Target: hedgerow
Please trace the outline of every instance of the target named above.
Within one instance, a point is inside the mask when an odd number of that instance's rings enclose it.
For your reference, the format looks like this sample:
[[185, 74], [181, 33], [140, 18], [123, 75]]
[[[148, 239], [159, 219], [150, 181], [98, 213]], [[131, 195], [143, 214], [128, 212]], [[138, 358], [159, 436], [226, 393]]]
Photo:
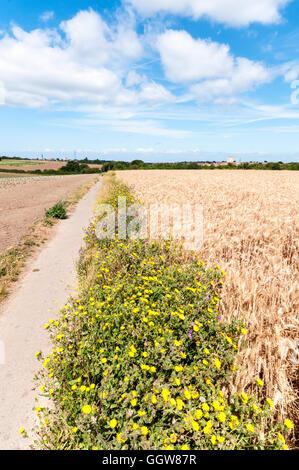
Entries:
[[[239, 347], [246, 347], [246, 330], [241, 321], [224, 322], [219, 313], [219, 303], [224, 274], [219, 267], [207, 269], [202, 261], [170, 240], [159, 242], [144, 240], [98, 239], [95, 234], [96, 221], [88, 229], [85, 239], [86, 246], [79, 262], [80, 298], [70, 300], [63, 310], [59, 320], [50, 319], [44, 327], [51, 332], [54, 348], [47, 358], [37, 353], [43, 364], [38, 379], [41, 384], [41, 394], [51, 398], [52, 406], [35, 408], [41, 422], [38, 428], [38, 448], [46, 449], [287, 449], [284, 436], [294, 425], [287, 419], [284, 424], [270, 424], [275, 405], [270, 398], [260, 403], [254, 395], [228, 393], [228, 385], [235, 368], [234, 364]], [[113, 180], [103, 201], [116, 207], [118, 195], [126, 195], [130, 201], [134, 200], [127, 187]], [[256, 386], [262, 388], [263, 382], [257, 378]]]

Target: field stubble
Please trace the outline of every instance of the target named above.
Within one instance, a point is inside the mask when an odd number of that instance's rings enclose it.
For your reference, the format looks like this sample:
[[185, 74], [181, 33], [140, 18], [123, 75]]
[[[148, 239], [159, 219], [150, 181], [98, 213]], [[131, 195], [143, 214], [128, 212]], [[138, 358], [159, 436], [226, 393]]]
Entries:
[[219, 265], [226, 271], [226, 279], [221, 299], [221, 314], [224, 319], [232, 316], [244, 319], [248, 328], [247, 347], [240, 352], [237, 370], [232, 386], [233, 390], [249, 389], [255, 378], [259, 377], [264, 381], [267, 395], [274, 399], [279, 414], [283, 417], [291, 413], [294, 418], [298, 417], [296, 406], [296, 385], [298, 369], [298, 273], [299, 269], [298, 238], [299, 177], [298, 172], [207, 170], [203, 171], [165, 170], [139, 171], [117, 171], [117, 176], [124, 181], [146, 206], [156, 203], [164, 204], [185, 203], [202, 204], [204, 214], [204, 243], [199, 252], [200, 258], [211, 266]]

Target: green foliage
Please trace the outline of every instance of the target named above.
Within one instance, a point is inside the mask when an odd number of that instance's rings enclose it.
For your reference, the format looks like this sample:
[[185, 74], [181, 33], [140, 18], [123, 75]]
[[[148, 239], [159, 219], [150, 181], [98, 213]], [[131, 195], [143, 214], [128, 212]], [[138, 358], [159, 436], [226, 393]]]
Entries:
[[[266, 449], [279, 449], [285, 447], [282, 430], [286, 431], [290, 424], [273, 426], [271, 422], [274, 406], [271, 400], [260, 403], [256, 397], [245, 394], [231, 394], [228, 390], [238, 349], [245, 345], [246, 331], [242, 323], [234, 320], [228, 323], [223, 321], [218, 308], [224, 273], [218, 268], [206, 268], [203, 262], [169, 240], [162, 243], [144, 240], [97, 240], [94, 223], [86, 233], [86, 248], [81, 254], [79, 269], [81, 291], [79, 300], [71, 299], [63, 309], [59, 320], [50, 319], [45, 328], [51, 331], [54, 348], [48, 357], [36, 354], [44, 362], [39, 377], [42, 394], [53, 399], [53, 407], [36, 409], [40, 422], [38, 447], [44, 449]], [[117, 197], [124, 194], [134, 200], [127, 187], [117, 182], [110, 182], [109, 191], [103, 202], [117, 206]]]
[[67, 164], [63, 167], [63, 171], [66, 172], [70, 172], [77, 173], [84, 172], [87, 168], [88, 170], [88, 165], [85, 163], [81, 163], [77, 161], [74, 160], [74, 161], [71, 160], [67, 162]]
[[217, 162], [207, 163], [209, 162], [195, 162], [159, 163], [145, 163], [140, 160], [133, 160], [132, 162], [112, 161], [105, 163], [102, 168], [103, 172], [114, 170], [143, 169], [175, 169], [180, 170], [184, 169], [195, 170], [211, 170], [216, 169], [223, 170], [227, 169], [234, 170], [276, 170], [292, 170], [299, 171], [299, 162], [293, 162], [289, 163], [275, 162], [262, 163], [254, 162], [245, 162], [237, 165], [233, 164], [217, 165]]
[[45, 213], [45, 216], [49, 218], [64, 219], [65, 219], [67, 214], [66, 209], [66, 202], [62, 201], [57, 202], [52, 208], [48, 209]]

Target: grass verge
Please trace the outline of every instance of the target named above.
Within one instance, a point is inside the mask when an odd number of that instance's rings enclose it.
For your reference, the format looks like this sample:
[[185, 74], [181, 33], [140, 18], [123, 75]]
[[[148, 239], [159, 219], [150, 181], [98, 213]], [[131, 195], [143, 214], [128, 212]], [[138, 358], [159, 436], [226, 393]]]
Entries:
[[[38, 351], [37, 356], [43, 363], [37, 378], [41, 385], [41, 395], [51, 398], [51, 407], [35, 408], [40, 420], [36, 445], [42, 449], [223, 449], [286, 449], [285, 438], [294, 425], [289, 420], [273, 425], [274, 402], [263, 395], [263, 382], [257, 378], [254, 395], [229, 393], [229, 387], [239, 348], [246, 347], [246, 331], [242, 323], [234, 320], [226, 322], [220, 317], [218, 308], [224, 275], [219, 268], [206, 268], [202, 262], [169, 240], [158, 242], [143, 240], [98, 239], [95, 234], [97, 222], [103, 223], [97, 219], [86, 233], [86, 248], [82, 251], [78, 269], [80, 280], [80, 299], [71, 299], [63, 309], [59, 320], [50, 319], [45, 328], [49, 330], [53, 341], [53, 350], [47, 358]], [[126, 195], [132, 203], [134, 199], [125, 185], [110, 177], [102, 201], [116, 208], [118, 195]]]

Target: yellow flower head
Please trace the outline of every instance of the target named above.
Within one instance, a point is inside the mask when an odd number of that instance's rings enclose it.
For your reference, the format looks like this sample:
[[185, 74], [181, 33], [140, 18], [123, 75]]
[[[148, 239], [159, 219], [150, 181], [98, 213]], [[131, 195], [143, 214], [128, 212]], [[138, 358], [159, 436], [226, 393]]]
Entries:
[[146, 426], [142, 426], [144, 427], [141, 427], [141, 432], [143, 436], [146, 436], [149, 432], [148, 428]]
[[117, 424], [117, 420], [115, 419], [111, 419], [113, 420], [110, 420], [109, 424], [112, 429], [113, 429], [115, 428]]
[[92, 410], [91, 406], [89, 405], [84, 405], [82, 409], [82, 412], [85, 414], [90, 414]]
[[294, 425], [292, 421], [288, 419], [287, 418], [284, 422], [285, 426], [289, 429], [293, 429], [294, 427]]
[[253, 425], [249, 424], [246, 424], [246, 428], [248, 431], [253, 433], [254, 432], [254, 428]]

